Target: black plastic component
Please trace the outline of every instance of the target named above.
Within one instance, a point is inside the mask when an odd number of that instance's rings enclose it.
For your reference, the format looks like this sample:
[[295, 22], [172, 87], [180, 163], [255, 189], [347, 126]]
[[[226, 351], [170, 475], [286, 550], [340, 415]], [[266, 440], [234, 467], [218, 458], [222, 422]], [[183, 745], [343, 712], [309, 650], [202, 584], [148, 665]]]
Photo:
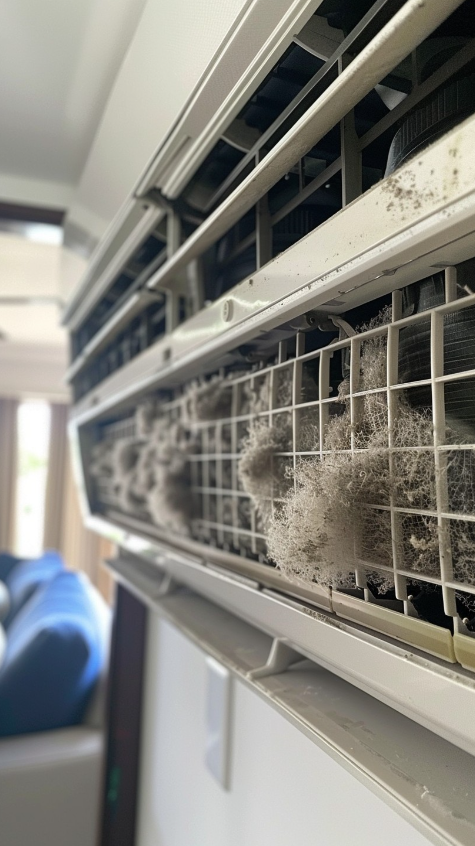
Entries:
[[409, 158], [415, 155], [426, 146], [436, 140], [475, 111], [475, 73], [466, 76], [452, 81], [440, 89], [407, 117], [395, 135], [389, 152], [386, 170], [386, 175], [390, 174]]

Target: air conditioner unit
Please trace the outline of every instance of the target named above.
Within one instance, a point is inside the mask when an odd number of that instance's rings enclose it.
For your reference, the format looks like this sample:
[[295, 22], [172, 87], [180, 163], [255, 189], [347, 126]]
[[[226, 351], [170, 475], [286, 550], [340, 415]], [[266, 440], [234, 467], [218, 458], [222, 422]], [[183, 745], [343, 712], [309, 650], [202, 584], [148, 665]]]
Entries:
[[473, 22], [469, 3], [377, 0], [373, 5], [327, 1], [305, 4], [298, 31], [289, 27], [272, 49], [255, 54], [251, 73], [243, 74], [191, 143], [181, 143], [188, 122], [199, 123], [200, 104], [218, 82], [211, 75], [137, 187], [134, 197], [98, 252], [67, 313], [73, 353], [69, 376], [75, 399], [71, 427], [88, 526], [115, 539], [123, 551], [116, 568], [138, 584], [151, 565], [228, 609], [276, 639], [272, 661], [285, 662], [289, 649], [304, 654], [466, 750], [474, 753], [475, 579], [475, 94]]

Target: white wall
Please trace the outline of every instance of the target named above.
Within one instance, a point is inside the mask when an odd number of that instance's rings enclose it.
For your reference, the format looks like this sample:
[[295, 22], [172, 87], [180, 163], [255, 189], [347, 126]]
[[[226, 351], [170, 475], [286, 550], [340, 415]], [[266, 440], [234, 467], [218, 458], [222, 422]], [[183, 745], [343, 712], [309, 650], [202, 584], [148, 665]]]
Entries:
[[233, 686], [232, 749], [230, 791], [224, 791], [213, 779], [204, 765], [206, 681], [205, 655], [172, 626], [150, 613], [138, 835], [137, 846], [301, 846], [416, 846], [427, 846], [427, 840], [239, 680]]

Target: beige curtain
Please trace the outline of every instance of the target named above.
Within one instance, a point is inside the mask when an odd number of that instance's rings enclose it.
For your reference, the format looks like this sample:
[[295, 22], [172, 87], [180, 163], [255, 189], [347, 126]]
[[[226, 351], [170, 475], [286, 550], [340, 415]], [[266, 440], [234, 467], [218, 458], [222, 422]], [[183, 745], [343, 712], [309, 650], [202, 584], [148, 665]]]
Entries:
[[65, 479], [67, 455], [67, 434], [68, 406], [64, 404], [51, 404], [50, 443], [49, 449], [47, 482], [45, 506], [43, 546], [47, 548], [59, 549], [62, 541], [65, 505]]
[[107, 601], [111, 601], [113, 584], [112, 577], [102, 562], [116, 553], [114, 545], [99, 535], [86, 529], [83, 522], [78, 493], [72, 470], [72, 462], [68, 459], [66, 467], [65, 492], [65, 509], [62, 539], [60, 547], [61, 552], [69, 567], [86, 573], [102, 594]]
[[51, 430], [45, 514], [44, 543], [45, 548], [55, 548], [61, 552], [68, 567], [85, 572], [107, 600], [110, 601], [112, 594], [112, 578], [102, 562], [107, 558], [114, 554], [114, 546], [98, 535], [84, 528], [77, 489], [74, 481], [67, 432], [68, 406], [55, 404], [51, 406]]
[[0, 549], [13, 551], [15, 543], [15, 527], [17, 472], [18, 445], [17, 436], [18, 400], [10, 398], [0, 398], [0, 544]]

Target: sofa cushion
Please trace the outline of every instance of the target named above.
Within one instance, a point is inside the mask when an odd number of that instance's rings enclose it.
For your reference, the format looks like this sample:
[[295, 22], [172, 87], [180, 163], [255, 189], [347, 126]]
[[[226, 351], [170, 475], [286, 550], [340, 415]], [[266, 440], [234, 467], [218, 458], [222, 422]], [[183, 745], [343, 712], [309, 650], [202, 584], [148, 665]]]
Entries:
[[5, 581], [15, 566], [23, 560], [7, 552], [0, 552], [0, 580]]
[[64, 570], [64, 563], [60, 555], [54, 551], [46, 551], [43, 555], [35, 559], [21, 561], [15, 565], [5, 580], [10, 596], [10, 609], [4, 621], [4, 625], [7, 630], [16, 615], [36, 590], [50, 580], [59, 572]]
[[93, 589], [86, 579], [77, 573], [62, 571], [35, 592], [12, 622], [7, 634], [7, 647], [3, 664], [0, 670], [0, 736], [6, 736], [48, 730], [77, 724], [81, 722], [104, 661], [106, 646], [103, 622], [97, 617], [97, 607], [92, 595]]

